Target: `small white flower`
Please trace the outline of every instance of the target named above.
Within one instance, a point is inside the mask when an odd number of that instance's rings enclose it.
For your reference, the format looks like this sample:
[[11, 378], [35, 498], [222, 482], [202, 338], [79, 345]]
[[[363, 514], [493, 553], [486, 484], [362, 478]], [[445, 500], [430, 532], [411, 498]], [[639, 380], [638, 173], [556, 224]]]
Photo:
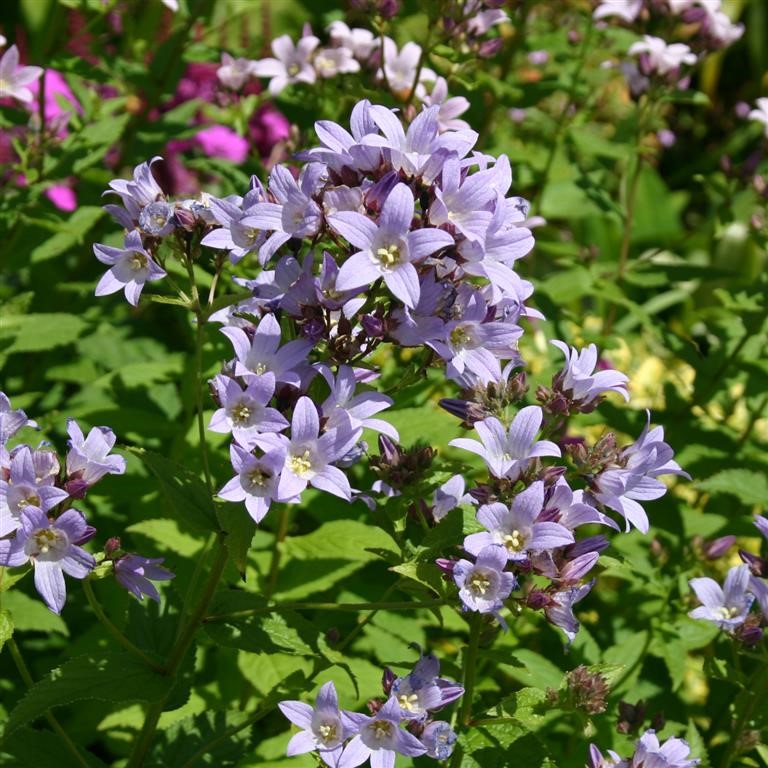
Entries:
[[252, 62], [252, 73], [259, 77], [267, 77], [271, 78], [268, 89], [272, 95], [277, 95], [289, 84], [299, 82], [311, 84], [316, 81], [316, 72], [310, 61], [311, 55], [319, 43], [319, 39], [311, 35], [301, 37], [295, 46], [289, 35], [283, 35], [272, 41], [271, 47], [276, 58], [268, 58]]
[[680, 43], [667, 44], [663, 39], [645, 34], [644, 39], [633, 44], [629, 50], [629, 55], [636, 56], [646, 55], [649, 70], [664, 75], [678, 70], [683, 64], [692, 65], [696, 63], [697, 58], [687, 45]]
[[217, 72], [217, 77], [220, 82], [227, 87], [233, 90], [238, 90], [242, 88], [251, 76], [253, 67], [253, 62], [244, 58], [235, 58], [224, 52], [222, 55], [222, 63]]
[[757, 108], [749, 112], [748, 119], [761, 122], [764, 126], [766, 138], [768, 138], [768, 97], [757, 98], [756, 104]]
[[43, 68], [35, 66], [27, 66], [19, 67], [19, 53], [16, 45], [12, 45], [3, 55], [0, 59], [0, 97], [11, 97], [25, 103], [31, 102], [34, 97], [32, 91], [27, 86], [42, 76]]

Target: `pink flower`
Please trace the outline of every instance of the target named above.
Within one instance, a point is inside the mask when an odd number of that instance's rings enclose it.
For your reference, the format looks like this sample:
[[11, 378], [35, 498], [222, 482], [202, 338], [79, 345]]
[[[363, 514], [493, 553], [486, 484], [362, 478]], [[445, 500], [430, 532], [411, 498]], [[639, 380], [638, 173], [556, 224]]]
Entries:
[[248, 156], [249, 148], [248, 141], [230, 129], [223, 126], [215, 125], [202, 130], [195, 135], [195, 139], [204, 153], [210, 157], [217, 157], [229, 160], [236, 163], [242, 163]]
[[50, 186], [45, 192], [46, 197], [53, 203], [55, 207], [62, 211], [69, 212], [76, 210], [77, 206], [77, 199], [74, 191], [70, 186], [63, 184]]

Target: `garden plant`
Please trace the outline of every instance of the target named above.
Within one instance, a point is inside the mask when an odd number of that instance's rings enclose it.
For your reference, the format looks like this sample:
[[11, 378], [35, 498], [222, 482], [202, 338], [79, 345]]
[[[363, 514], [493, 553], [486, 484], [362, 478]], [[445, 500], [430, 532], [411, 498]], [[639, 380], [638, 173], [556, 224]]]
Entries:
[[768, 181], [768, 3], [755, 0], [17, 0], [0, 5], [0, 766], [50, 768], [401, 766], [596, 768], [768, 767], [768, 331], [766, 262]]

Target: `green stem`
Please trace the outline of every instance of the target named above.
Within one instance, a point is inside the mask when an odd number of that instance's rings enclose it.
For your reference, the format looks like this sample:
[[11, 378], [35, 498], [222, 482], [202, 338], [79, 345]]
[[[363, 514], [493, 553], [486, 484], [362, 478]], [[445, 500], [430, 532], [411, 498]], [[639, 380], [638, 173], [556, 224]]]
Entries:
[[[46, 711], [45, 716], [50, 726], [62, 740], [68, 750], [83, 768], [89, 768], [88, 764], [81, 754], [77, 747], [53, 714], [49, 711]], [[31, 688], [35, 683], [23, 658], [20, 650], [13, 637], [5, 641], [15, 664], [23, 681], [27, 687]]]
[[290, 507], [286, 504], [282, 504], [279, 512], [278, 525], [267, 581], [267, 587], [264, 594], [269, 601], [276, 590], [281, 556], [281, 545], [287, 536], [290, 520]]
[[[194, 636], [202, 622], [205, 613], [212, 599], [221, 577], [228, 558], [228, 552], [224, 542], [225, 533], [218, 533], [218, 550], [202, 596], [195, 609], [184, 624], [176, 640], [162, 669], [165, 674], [172, 677], [176, 675], [193, 641]], [[150, 705], [145, 716], [145, 722], [135, 743], [133, 751], [126, 768], [138, 768], [142, 766], [154, 739], [158, 723], [170, 694]]]
[[758, 703], [764, 703], [768, 689], [768, 664], [764, 662], [758, 666], [743, 690], [742, 696], [746, 697], [746, 702], [743, 707], [730, 734], [728, 746], [723, 759], [722, 768], [729, 768], [738, 753], [740, 739], [753, 714]]
[[127, 650], [156, 672], [163, 673], [163, 667], [151, 658], [143, 651], [136, 646], [116, 627], [106, 615], [96, 597], [89, 579], [83, 579], [81, 583], [89, 604], [99, 620], [102, 624], [117, 641], [120, 644]]
[[439, 607], [455, 601], [436, 599], [429, 601], [420, 602], [406, 601], [399, 601], [372, 603], [299, 602], [273, 603], [256, 608], [209, 616], [204, 619], [204, 623], [211, 623], [246, 618], [265, 613], [298, 610], [308, 610], [354, 612], [372, 610], [415, 610], [426, 608]]
[[482, 614], [475, 612], [470, 619], [470, 630], [469, 639], [463, 661], [463, 681], [464, 693], [462, 697], [462, 703], [459, 715], [459, 724], [467, 727], [471, 721], [472, 698], [474, 690], [480, 635], [482, 624]]
[[555, 132], [539, 183], [537, 191], [532, 202], [532, 208], [540, 202], [556, 156], [559, 148], [562, 136], [569, 121], [567, 120], [570, 108], [575, 98], [577, 86], [579, 82], [581, 74], [586, 62], [587, 52], [591, 50], [590, 46], [594, 27], [591, 15], [588, 20], [588, 25], [580, 48], [578, 60], [572, 76], [565, 103], [558, 117]]

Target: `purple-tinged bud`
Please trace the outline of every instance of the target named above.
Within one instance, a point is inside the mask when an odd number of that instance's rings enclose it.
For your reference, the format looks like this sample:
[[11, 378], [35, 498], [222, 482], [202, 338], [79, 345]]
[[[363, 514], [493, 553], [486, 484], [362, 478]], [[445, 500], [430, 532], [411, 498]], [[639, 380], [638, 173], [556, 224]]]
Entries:
[[656, 136], [658, 140], [660, 145], [665, 148], [671, 147], [675, 144], [677, 140], [676, 136], [674, 132], [668, 129], [662, 129], [657, 132]]
[[527, 595], [526, 602], [527, 607], [537, 610], [542, 609], [551, 605], [552, 601], [548, 594], [541, 590], [534, 589]]
[[478, 58], [491, 58], [498, 54], [502, 48], [504, 42], [502, 38], [498, 37], [484, 41], [478, 48], [477, 52]]
[[546, 486], [548, 486], [555, 483], [558, 479], [564, 475], [567, 470], [565, 467], [551, 466], [543, 468], [538, 475], [539, 479], [543, 480]]
[[367, 314], [362, 316], [361, 320], [361, 324], [367, 335], [371, 338], [383, 338], [385, 334], [385, 327], [382, 319], [373, 315]]
[[598, 534], [599, 535], [590, 536], [580, 540], [564, 548], [563, 552], [566, 559], [574, 560], [586, 554], [593, 552], [599, 553], [608, 547], [611, 544], [605, 536]]
[[396, 445], [392, 439], [385, 435], [380, 434], [378, 438], [379, 449], [382, 457], [387, 464], [392, 465], [397, 464], [402, 456], [402, 450]]
[[383, 205], [396, 185], [400, 183], [400, 179], [396, 171], [391, 171], [387, 173], [368, 190], [365, 195], [365, 204], [367, 208], [376, 213], [380, 212]]
[[736, 536], [728, 535], [716, 539], [703, 545], [703, 554], [706, 559], [711, 560], [715, 560], [723, 556], [733, 545], [736, 541]]
[[180, 207], [176, 207], [174, 214], [177, 224], [188, 231], [194, 230], [198, 220], [194, 213], [190, 210]]
[[383, 691], [385, 696], [389, 697], [391, 692], [392, 686], [397, 676], [394, 673], [389, 667], [385, 667], [382, 677], [382, 685]]
[[384, 703], [379, 699], [371, 699], [367, 701], [366, 705], [371, 713], [372, 715], [376, 715], [382, 708]]
[[452, 398], [442, 398], [438, 403], [443, 409], [462, 420], [465, 424], [472, 425], [477, 421], [481, 421], [490, 415], [483, 406], [474, 402]]
[[749, 114], [752, 109], [751, 105], [744, 101], [740, 101], [735, 105], [734, 109], [736, 116], [742, 119], [747, 119]]
[[85, 497], [90, 486], [82, 477], [77, 476], [73, 476], [65, 482], [64, 489], [73, 500], [79, 500]]
[[567, 37], [568, 43], [575, 46], [581, 43], [582, 37], [580, 33], [576, 29], [572, 29], [568, 31]]
[[616, 728], [619, 733], [626, 734], [630, 734], [639, 731], [645, 720], [646, 714], [646, 706], [644, 701], [640, 700], [634, 705], [622, 700], [618, 703], [619, 718]]
[[85, 529], [80, 537], [72, 541], [73, 544], [77, 546], [81, 545], [87, 542], [93, 538], [97, 532], [96, 528], [90, 525], [86, 525]]
[[120, 550], [121, 546], [121, 541], [119, 537], [110, 537], [106, 542], [104, 546], [104, 551], [105, 555], [109, 558], [116, 552]]
[[665, 727], [666, 721], [663, 711], [659, 711], [652, 716], [650, 723], [652, 729], [656, 731], [661, 731]]
[[[444, 760], [451, 756], [457, 737], [455, 733], [447, 722], [443, 721], [433, 721], [426, 725], [419, 737], [424, 745], [427, 749], [427, 755], [433, 759]], [[417, 721], [409, 721], [414, 724]]]
[[376, 4], [378, 12], [383, 19], [388, 20], [397, 15], [400, 9], [400, 4], [399, 0], [379, 0]]
[[768, 577], [768, 560], [743, 550], [739, 550], [739, 554], [743, 562], [748, 565], [751, 573], [757, 577]]
[[568, 562], [562, 569], [560, 573], [560, 580], [565, 583], [574, 584], [578, 582], [592, 569], [599, 559], [599, 553], [593, 551], [581, 555]]
[[310, 319], [302, 325], [301, 330], [302, 336], [312, 341], [317, 342], [324, 337], [326, 330], [325, 324], [321, 318], [315, 317]]
[[744, 622], [735, 629], [734, 633], [734, 637], [740, 642], [747, 647], [753, 647], [760, 643], [763, 637], [763, 630], [760, 625], [760, 617], [753, 613], [748, 615]]
[[451, 576], [457, 561], [453, 559], [443, 558], [439, 558], [434, 561], [438, 567], [442, 571], [447, 575]]

